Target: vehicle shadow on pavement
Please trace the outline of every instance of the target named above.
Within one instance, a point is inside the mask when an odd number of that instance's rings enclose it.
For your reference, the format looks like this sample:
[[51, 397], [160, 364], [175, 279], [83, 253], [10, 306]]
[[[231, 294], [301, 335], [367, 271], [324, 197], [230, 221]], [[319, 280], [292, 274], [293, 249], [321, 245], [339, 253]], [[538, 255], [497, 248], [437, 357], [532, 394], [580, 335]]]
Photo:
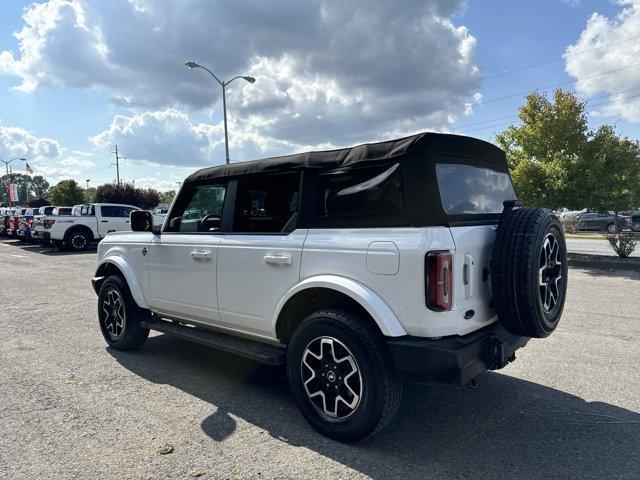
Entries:
[[90, 254], [95, 255], [97, 251], [97, 246], [91, 246], [85, 250], [80, 252], [75, 252], [62, 249], [57, 247], [44, 245], [40, 244], [21, 244], [17, 245], [20, 249], [48, 256], [82, 256]]
[[289, 393], [284, 369], [269, 367], [165, 335], [150, 337], [140, 352], [123, 352], [107, 349], [120, 364], [135, 374], [154, 383], [171, 385], [212, 405], [214, 413], [199, 421], [199, 426], [213, 440], [221, 442], [236, 431], [238, 417], [266, 431], [273, 437], [292, 445], [305, 447], [373, 478], [536, 478], [637, 478], [640, 467], [640, 414], [607, 403], [591, 402], [562, 391], [499, 373], [490, 372], [478, 377], [478, 389], [431, 387], [407, 383], [401, 408], [395, 420], [377, 436], [355, 445], [345, 445], [320, 436], [306, 422], [297, 409]]

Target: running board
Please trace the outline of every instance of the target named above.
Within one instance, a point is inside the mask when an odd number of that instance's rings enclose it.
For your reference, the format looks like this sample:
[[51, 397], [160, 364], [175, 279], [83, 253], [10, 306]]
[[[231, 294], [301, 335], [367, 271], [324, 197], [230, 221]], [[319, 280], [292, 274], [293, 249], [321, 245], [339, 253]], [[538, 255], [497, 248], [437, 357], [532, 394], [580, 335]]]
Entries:
[[275, 346], [215, 331], [201, 329], [195, 327], [185, 326], [177, 323], [160, 320], [154, 320], [152, 321], [143, 321], [142, 326], [150, 329], [191, 341], [216, 349], [248, 358], [270, 366], [276, 366], [284, 364], [286, 357], [286, 348]]

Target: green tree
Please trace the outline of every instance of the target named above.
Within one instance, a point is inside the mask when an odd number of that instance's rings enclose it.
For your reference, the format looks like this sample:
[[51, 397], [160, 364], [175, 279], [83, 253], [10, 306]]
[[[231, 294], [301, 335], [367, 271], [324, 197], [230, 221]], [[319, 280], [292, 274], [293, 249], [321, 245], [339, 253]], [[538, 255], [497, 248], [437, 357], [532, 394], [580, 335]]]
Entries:
[[52, 205], [67, 206], [72, 206], [78, 204], [85, 203], [85, 191], [78, 184], [75, 180], [68, 179], [70, 180], [63, 180], [50, 189], [48, 197]]
[[28, 182], [30, 194], [36, 197], [41, 197], [46, 198], [50, 185], [48, 181], [43, 177], [39, 175], [36, 175], [29, 178]]
[[137, 206], [143, 209], [151, 209], [159, 203], [158, 192], [152, 189], [145, 189], [137, 188], [131, 183], [122, 183], [120, 186], [114, 183], [101, 185], [97, 187], [95, 197], [95, 202], [115, 203], [119, 203]]
[[159, 194], [159, 199], [160, 203], [171, 203], [176, 194], [176, 190], [170, 190], [168, 191], [162, 192], [158, 192]]
[[557, 89], [550, 100], [538, 92], [527, 95], [525, 104], [519, 110], [520, 126], [511, 126], [496, 136], [497, 143], [506, 152], [518, 196], [529, 206], [545, 206], [555, 209], [566, 207], [572, 209], [587, 208], [602, 211], [630, 209], [638, 205], [640, 198], [640, 151], [638, 143], [616, 135], [613, 127], [603, 126], [595, 132], [589, 130], [584, 102], [580, 101], [573, 93]]
[[87, 189], [85, 189], [85, 201], [88, 203], [94, 203], [97, 191], [97, 187], [91, 187]]
[[21, 173], [9, 173], [11, 174], [0, 176], [0, 201], [4, 202], [8, 202], [8, 192], [6, 186], [9, 183], [13, 183], [18, 184], [19, 203], [26, 204], [27, 200], [27, 185], [29, 190], [29, 199], [36, 197], [45, 197], [49, 187], [48, 181], [43, 176], [31, 176]]

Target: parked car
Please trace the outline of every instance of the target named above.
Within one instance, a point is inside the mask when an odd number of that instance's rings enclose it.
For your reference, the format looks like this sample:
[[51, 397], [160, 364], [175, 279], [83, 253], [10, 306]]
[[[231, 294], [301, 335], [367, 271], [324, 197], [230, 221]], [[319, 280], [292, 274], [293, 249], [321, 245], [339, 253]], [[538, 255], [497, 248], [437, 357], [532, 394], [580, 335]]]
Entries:
[[34, 241], [39, 241], [43, 243], [49, 243], [49, 240], [45, 240], [44, 236], [45, 230], [45, 222], [49, 223], [51, 217], [55, 217], [61, 215], [71, 215], [71, 207], [58, 207], [51, 205], [44, 207], [40, 207], [39, 213], [33, 220], [33, 226], [31, 229], [31, 234]]
[[27, 208], [23, 214], [19, 218], [17, 237], [22, 241], [32, 241], [32, 229], [35, 216], [39, 214], [39, 208]]
[[12, 208], [3, 208], [0, 212], [0, 236], [6, 236], [9, 228], [9, 220], [12, 215], [14, 211]]
[[634, 232], [640, 232], [640, 212], [635, 212], [630, 215], [630, 219], [631, 227]]
[[273, 365], [286, 363], [290, 388], [303, 415], [320, 433], [344, 442], [357, 442], [380, 430], [392, 419], [400, 404], [403, 377], [431, 384], [466, 385], [487, 369], [500, 369], [515, 359], [515, 352], [532, 337], [548, 337], [558, 325], [565, 300], [567, 272], [566, 249], [561, 223], [547, 208], [522, 208], [515, 196], [504, 152], [488, 142], [454, 135], [425, 133], [393, 141], [208, 168], [195, 172], [184, 181], [161, 230], [154, 226], [151, 212], [131, 211], [132, 231], [110, 234], [100, 242], [93, 285], [98, 297], [99, 326], [106, 341], [114, 350], [133, 350], [144, 343], [151, 328]]
[[130, 230], [129, 215], [133, 210], [141, 210], [136, 206], [116, 204], [95, 203], [74, 206], [70, 216], [56, 218], [52, 217], [43, 220], [43, 232], [42, 237], [46, 242], [50, 242], [57, 246], [62, 246], [73, 251], [81, 251], [86, 249], [92, 242], [100, 240], [110, 233]]
[[566, 219], [576, 217], [579, 215], [588, 211], [587, 209], [577, 210], [566, 210], [566, 209], [562, 211], [557, 213], [557, 215], [561, 221], [565, 220]]
[[[616, 230], [615, 226], [616, 224], [615, 215], [610, 213], [586, 212], [587, 213], [582, 213], [577, 216], [579, 223], [578, 229], [581, 231], [605, 231], [613, 234]], [[618, 215], [618, 230], [624, 230], [630, 228], [630, 217], [622, 215]]]
[[14, 209], [9, 217], [7, 225], [7, 234], [12, 237], [16, 238], [19, 227], [20, 216], [25, 214], [27, 208], [22, 207], [18, 207]]

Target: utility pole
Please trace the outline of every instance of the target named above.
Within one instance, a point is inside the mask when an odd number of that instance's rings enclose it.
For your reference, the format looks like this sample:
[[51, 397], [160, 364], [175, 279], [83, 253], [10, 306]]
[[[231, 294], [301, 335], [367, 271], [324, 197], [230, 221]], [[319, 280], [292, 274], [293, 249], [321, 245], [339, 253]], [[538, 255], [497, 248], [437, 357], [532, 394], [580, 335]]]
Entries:
[[118, 147], [116, 143], [115, 148], [115, 157], [116, 161], [115, 162], [117, 173], [117, 185], [120, 186], [120, 182], [119, 165], [119, 160], [122, 159], [126, 159], [126, 157], [118, 155]]

